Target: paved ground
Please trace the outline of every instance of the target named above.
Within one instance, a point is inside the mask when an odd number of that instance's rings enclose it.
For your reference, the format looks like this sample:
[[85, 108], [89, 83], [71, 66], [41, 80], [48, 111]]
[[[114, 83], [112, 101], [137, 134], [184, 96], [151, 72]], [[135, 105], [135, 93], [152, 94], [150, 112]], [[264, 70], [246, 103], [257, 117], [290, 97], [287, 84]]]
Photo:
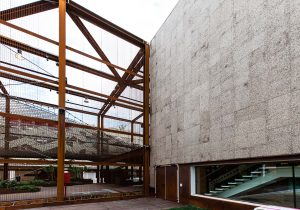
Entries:
[[175, 207], [180, 207], [180, 205], [176, 203], [167, 201], [161, 199], [153, 198], [138, 198], [140, 199], [124, 200], [119, 201], [103, 202], [89, 204], [71, 205], [53, 207], [49, 207], [30, 209], [33, 210], [62, 210], [60, 209], [67, 210], [160, 210], [164, 210]]
[[[86, 185], [81, 185], [71, 186], [67, 187], [67, 197], [72, 196], [86, 192], [101, 194], [101, 192], [105, 193], [110, 192], [108, 193], [128, 192], [139, 191], [143, 190], [141, 186], [131, 186], [125, 187], [109, 184], [88, 184]], [[41, 191], [39, 192], [28, 193], [6, 194], [0, 195], [0, 202], [3, 201], [10, 201], [27, 200], [41, 198], [48, 198], [55, 197], [56, 195], [56, 187], [41, 187]]]

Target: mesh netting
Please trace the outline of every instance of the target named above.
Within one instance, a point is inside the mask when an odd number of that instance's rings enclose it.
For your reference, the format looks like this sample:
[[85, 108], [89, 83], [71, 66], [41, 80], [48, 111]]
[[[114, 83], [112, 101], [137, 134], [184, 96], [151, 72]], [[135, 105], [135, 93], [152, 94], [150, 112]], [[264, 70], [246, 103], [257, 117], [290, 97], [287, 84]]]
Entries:
[[[9, 134], [5, 139], [5, 117], [0, 117], [0, 152], [2, 157], [29, 158], [57, 158], [57, 126], [58, 125], [27, 120], [10, 118], [8, 121], [9, 125]], [[112, 133], [102, 132], [103, 138], [99, 138], [99, 134], [97, 130], [67, 126], [66, 129], [66, 159], [91, 160], [96, 161], [108, 159], [113, 156], [129, 152], [133, 150], [141, 147], [141, 145], [131, 143], [131, 139], [123, 135], [113, 135]], [[57, 120], [56, 110], [52, 111], [40, 106], [28, 103], [14, 99], [10, 99], [10, 113], [18, 115], [33, 117], [52, 120]], [[5, 113], [5, 97], [0, 97], [0, 110]], [[85, 125], [83, 123], [66, 118], [66, 122]]]

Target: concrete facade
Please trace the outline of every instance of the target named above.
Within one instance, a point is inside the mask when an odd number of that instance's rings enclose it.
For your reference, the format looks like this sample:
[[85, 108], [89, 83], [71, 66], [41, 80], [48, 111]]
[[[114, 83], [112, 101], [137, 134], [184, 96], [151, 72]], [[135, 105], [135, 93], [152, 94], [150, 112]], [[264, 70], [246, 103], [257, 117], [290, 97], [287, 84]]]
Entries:
[[150, 63], [151, 85], [151, 185], [154, 186], [154, 166], [158, 165], [232, 159], [265, 156], [300, 154], [300, 0], [180, 0], [176, 7], [151, 42], [151, 56]]

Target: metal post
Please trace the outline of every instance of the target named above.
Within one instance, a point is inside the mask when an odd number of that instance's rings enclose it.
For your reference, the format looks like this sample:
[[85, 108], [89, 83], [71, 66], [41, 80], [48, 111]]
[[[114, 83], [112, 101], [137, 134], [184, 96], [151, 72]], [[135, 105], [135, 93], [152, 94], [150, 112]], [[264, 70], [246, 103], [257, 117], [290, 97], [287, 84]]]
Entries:
[[[6, 117], [5, 120], [5, 151], [8, 151], [9, 149], [10, 132], [10, 122], [9, 117]], [[8, 180], [9, 176], [9, 172], [8, 163], [4, 163], [3, 174], [3, 178], [4, 180]], [[5, 96], [6, 102], [6, 108], [5, 112], [9, 114], [10, 112], [10, 99], [8, 95]]]
[[[103, 145], [104, 147], [104, 134], [102, 130], [101, 131], [101, 155], [103, 155], [104, 150]], [[104, 126], [104, 117], [102, 114], [101, 119], [101, 127], [103, 130]]]
[[103, 169], [103, 165], [101, 165], [100, 170], [100, 183], [104, 183]]
[[[97, 122], [97, 129], [98, 127], [97, 134], [97, 155], [99, 158], [100, 152], [100, 115], [98, 115]], [[101, 166], [97, 165], [96, 173], [97, 183], [100, 183], [100, 175], [99, 173], [100, 167]]]
[[144, 75], [144, 112], [143, 121], [144, 128], [143, 126], [144, 136], [144, 159], [143, 176], [144, 190], [145, 196], [149, 195], [150, 175], [149, 169], [150, 161], [149, 139], [149, 95], [150, 91], [149, 84], [150, 80], [149, 75], [149, 66], [150, 48], [148, 44], [145, 44], [145, 54]]
[[59, 87], [58, 91], [59, 97], [59, 104], [58, 127], [58, 134], [57, 165], [57, 201], [64, 201], [64, 172], [65, 150], [65, 106], [66, 84], [66, 0], [59, 0]]
[[[100, 145], [101, 151], [100, 149], [100, 154], [103, 155], [104, 150], [103, 146], [104, 146], [103, 142], [104, 138], [104, 134], [102, 130], [101, 130], [100, 143], [101, 147]], [[104, 183], [103, 169], [103, 165], [101, 165], [101, 170], [100, 168], [101, 172], [100, 172], [101, 174], [101, 183]], [[101, 119], [101, 123], [100, 121], [101, 129], [103, 129], [104, 127], [104, 117], [102, 114]]]
[[[134, 134], [134, 124], [135, 123], [131, 122], [131, 143], [133, 143], [134, 137], [133, 132]], [[133, 176], [134, 170], [133, 166], [131, 166], [131, 167], [131, 179], [133, 182], [134, 174]]]

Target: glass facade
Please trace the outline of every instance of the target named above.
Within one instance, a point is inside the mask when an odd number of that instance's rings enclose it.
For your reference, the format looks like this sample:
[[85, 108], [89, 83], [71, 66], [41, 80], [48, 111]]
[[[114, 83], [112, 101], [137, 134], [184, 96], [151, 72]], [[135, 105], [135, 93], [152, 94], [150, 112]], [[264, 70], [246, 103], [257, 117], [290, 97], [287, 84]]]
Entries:
[[203, 166], [194, 166], [192, 172], [192, 191], [194, 194], [218, 197], [268, 205], [271, 205], [287, 207], [300, 207], [300, 163], [297, 164], [293, 163], [265, 163], [263, 164], [255, 163], [253, 164], [231, 165]]

